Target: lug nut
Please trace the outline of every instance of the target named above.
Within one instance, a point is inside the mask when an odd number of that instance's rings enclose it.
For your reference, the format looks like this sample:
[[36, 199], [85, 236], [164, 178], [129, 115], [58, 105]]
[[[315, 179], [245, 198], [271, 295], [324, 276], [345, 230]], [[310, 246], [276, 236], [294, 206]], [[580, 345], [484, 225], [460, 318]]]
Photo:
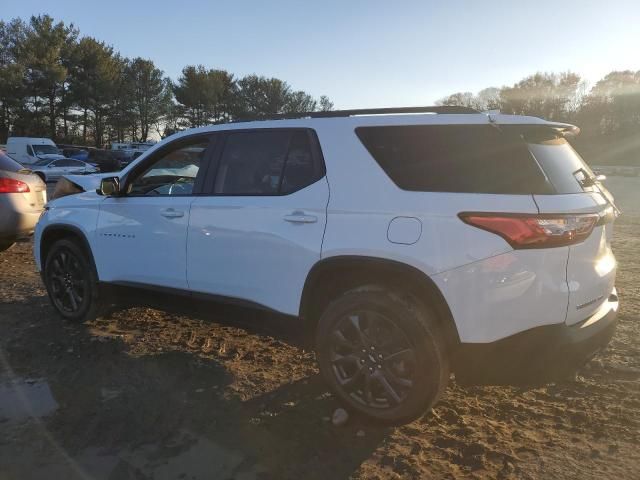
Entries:
[[365, 362], [364, 358], [363, 360], [362, 358], [360, 361], [361, 364], [364, 364]]
[[383, 355], [382, 354], [378, 354], [378, 358], [381, 359], [383, 358]]
[[370, 348], [372, 351], [376, 349], [374, 348], [376, 347], [372, 346]]

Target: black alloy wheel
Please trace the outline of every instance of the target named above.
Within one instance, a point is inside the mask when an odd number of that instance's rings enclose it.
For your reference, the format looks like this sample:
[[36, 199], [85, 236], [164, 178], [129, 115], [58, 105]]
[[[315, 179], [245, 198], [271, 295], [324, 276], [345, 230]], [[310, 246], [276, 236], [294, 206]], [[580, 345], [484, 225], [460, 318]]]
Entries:
[[62, 313], [73, 315], [81, 311], [87, 300], [87, 295], [89, 288], [89, 276], [86, 269], [83, 270], [81, 261], [71, 249], [67, 248], [59, 248], [53, 254], [48, 263], [48, 267], [46, 273], [47, 283], [50, 288], [51, 298], [56, 308]]
[[357, 402], [371, 408], [386, 409], [401, 403], [406, 399], [413, 386], [416, 367], [416, 355], [405, 333], [389, 318], [379, 312], [362, 310], [346, 315], [336, 324], [331, 335], [330, 350], [332, 369], [340, 386]]
[[79, 322], [95, 318], [99, 311], [97, 275], [90, 255], [81, 247], [77, 241], [70, 239], [62, 239], [55, 242], [45, 255], [43, 277], [51, 302], [59, 314], [68, 320]]
[[374, 291], [351, 290], [334, 299], [321, 315], [316, 329], [316, 354], [321, 373], [338, 398], [348, 407], [372, 419], [393, 424], [405, 423], [422, 415], [436, 403], [446, 388], [449, 380], [449, 362], [445, 342], [434, 313], [415, 299], [382, 289]]

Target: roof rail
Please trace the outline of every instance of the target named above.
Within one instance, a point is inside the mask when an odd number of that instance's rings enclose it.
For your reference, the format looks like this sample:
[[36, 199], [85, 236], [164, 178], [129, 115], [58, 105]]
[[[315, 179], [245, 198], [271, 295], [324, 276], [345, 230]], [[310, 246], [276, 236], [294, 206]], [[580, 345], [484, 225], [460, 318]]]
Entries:
[[424, 106], [422, 107], [401, 107], [362, 109], [322, 111], [291, 113], [285, 113], [250, 119], [238, 119], [237, 122], [252, 120], [266, 120], [287, 119], [310, 118], [322, 118], [347, 117], [361, 115], [409, 114], [422, 113], [449, 114], [477, 114], [482, 112], [469, 107], [455, 106]]

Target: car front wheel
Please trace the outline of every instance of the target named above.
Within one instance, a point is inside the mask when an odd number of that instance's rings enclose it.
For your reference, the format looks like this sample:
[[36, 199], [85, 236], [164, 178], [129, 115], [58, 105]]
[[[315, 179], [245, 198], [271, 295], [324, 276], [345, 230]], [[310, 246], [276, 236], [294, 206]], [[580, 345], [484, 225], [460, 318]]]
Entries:
[[449, 365], [445, 349], [445, 343], [437, 327], [434, 315], [427, 309], [407, 299], [386, 291], [356, 291], [346, 293], [330, 304], [319, 320], [316, 341], [316, 349], [321, 373], [332, 389], [348, 406], [373, 419], [395, 424], [408, 422], [422, 415], [436, 403], [448, 384], [449, 376]]
[[94, 318], [98, 309], [98, 283], [94, 265], [89, 256], [75, 241], [68, 239], [60, 239], [52, 245], [46, 257], [43, 278], [51, 301], [54, 307], [61, 316], [70, 321], [80, 322]]

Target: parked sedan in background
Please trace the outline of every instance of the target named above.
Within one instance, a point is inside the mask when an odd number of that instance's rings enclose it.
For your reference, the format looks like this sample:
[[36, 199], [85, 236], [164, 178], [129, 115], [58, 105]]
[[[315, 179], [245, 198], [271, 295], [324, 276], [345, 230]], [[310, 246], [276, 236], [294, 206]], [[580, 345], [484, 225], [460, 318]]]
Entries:
[[98, 173], [99, 169], [83, 161], [71, 159], [61, 159], [57, 160], [42, 160], [37, 162], [32, 166], [33, 172], [46, 182], [51, 182], [56, 181], [64, 175], [77, 175]]
[[46, 202], [46, 186], [40, 178], [5, 154], [0, 151], [0, 251], [6, 250], [19, 238], [32, 234]]

